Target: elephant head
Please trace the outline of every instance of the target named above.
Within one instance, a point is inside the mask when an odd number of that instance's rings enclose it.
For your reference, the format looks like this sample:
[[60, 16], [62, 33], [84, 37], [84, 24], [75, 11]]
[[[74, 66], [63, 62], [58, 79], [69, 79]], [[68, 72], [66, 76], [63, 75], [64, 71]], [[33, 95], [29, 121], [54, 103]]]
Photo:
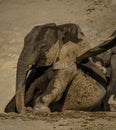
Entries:
[[[24, 42], [24, 46], [22, 51], [19, 57], [18, 64], [17, 62], [17, 67], [16, 84], [16, 90], [17, 90], [25, 83], [25, 79], [27, 74], [29, 70], [30, 69], [37, 65], [38, 62], [40, 62], [40, 64], [39, 66], [43, 65], [41, 64], [45, 65], [45, 53], [48, 52], [51, 46], [56, 43], [57, 39], [56, 30], [55, 30], [51, 28], [49, 28], [55, 26], [55, 24], [48, 24], [43, 26], [38, 26], [34, 27], [30, 33], [25, 37]], [[40, 58], [42, 59], [39, 59]]]

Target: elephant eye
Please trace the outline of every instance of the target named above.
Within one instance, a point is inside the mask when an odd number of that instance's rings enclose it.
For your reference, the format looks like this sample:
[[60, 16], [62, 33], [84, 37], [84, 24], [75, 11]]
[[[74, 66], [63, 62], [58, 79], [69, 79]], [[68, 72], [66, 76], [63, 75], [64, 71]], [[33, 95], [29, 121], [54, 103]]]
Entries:
[[46, 44], [40, 44], [42, 45], [38, 44], [38, 47], [37, 45], [35, 49], [39, 51], [40, 51], [46, 47]]
[[39, 47], [42, 48], [46, 47], [46, 44], [43, 44]]

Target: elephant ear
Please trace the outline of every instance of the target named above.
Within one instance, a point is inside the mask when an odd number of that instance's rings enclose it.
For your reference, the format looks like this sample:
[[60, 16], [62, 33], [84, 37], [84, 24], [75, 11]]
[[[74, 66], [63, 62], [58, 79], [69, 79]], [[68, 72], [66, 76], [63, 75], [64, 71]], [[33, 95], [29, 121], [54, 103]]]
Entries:
[[[42, 31], [41, 32], [42, 37], [43, 37], [42, 39], [38, 41], [38, 47], [41, 43], [42, 47], [41, 45], [39, 52], [39, 56], [36, 67], [38, 67], [51, 66], [54, 62], [57, 56], [59, 49], [59, 43], [57, 31], [56, 27], [51, 27], [47, 26], [49, 27], [44, 27]], [[44, 36], [43, 34], [44, 32]]]
[[85, 36], [83, 32], [78, 24], [76, 24], [77, 32], [77, 36], [78, 40], [82, 40], [85, 39]]
[[70, 23], [66, 24], [65, 24], [57, 26], [57, 29], [59, 40], [62, 41], [63, 45], [64, 44], [68, 42], [71, 41], [75, 43], [77, 43], [81, 40], [83, 40], [83, 37], [84, 35], [78, 24]]

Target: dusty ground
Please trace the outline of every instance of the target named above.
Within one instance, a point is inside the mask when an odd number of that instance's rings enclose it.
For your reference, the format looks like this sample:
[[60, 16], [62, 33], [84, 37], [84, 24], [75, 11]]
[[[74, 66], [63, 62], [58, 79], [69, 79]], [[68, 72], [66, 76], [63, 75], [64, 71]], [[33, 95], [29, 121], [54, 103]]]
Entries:
[[[116, 0], [0, 0], [0, 100], [0, 112], [3, 113], [3, 109], [13, 95], [15, 91], [15, 81], [16, 65], [18, 58], [20, 52], [23, 46], [23, 40], [25, 36], [35, 25], [48, 23], [51, 22], [55, 22], [58, 24], [73, 22], [79, 24], [90, 42], [91, 46], [94, 46], [99, 43], [111, 34], [116, 28]], [[69, 112], [67, 113], [54, 113], [50, 115], [34, 115], [30, 114], [24, 115], [18, 115], [12, 114], [8, 115], [4, 114], [0, 114], [0, 130], [16, 130], [20, 129], [25, 130], [25, 129], [32, 130], [30, 129], [50, 130], [54, 129], [61, 130], [86, 130], [84, 129], [93, 130], [116, 130], [116, 113], [95, 113], [73, 112]]]

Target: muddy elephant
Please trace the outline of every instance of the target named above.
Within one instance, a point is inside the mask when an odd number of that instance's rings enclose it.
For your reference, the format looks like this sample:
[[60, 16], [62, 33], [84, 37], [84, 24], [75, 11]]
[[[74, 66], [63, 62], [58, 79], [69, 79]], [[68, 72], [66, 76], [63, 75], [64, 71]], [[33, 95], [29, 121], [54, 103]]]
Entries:
[[[24, 48], [19, 58], [17, 69], [17, 87], [15, 100], [11, 101], [7, 106], [5, 110], [6, 112], [13, 111], [21, 112], [29, 103], [31, 99], [32, 103], [31, 105], [35, 111], [40, 112], [50, 112], [50, 108], [54, 110], [56, 105], [58, 103], [62, 106], [60, 110], [66, 110], [70, 109], [77, 110], [91, 110], [100, 105], [105, 95], [106, 91], [101, 83], [87, 74], [84, 73], [77, 65], [76, 57], [78, 57], [86, 51], [90, 49], [88, 42], [86, 40], [84, 35], [78, 25], [72, 24], [68, 24], [57, 26], [54, 23], [49, 25], [45, 25], [44, 27], [40, 27], [40, 31], [37, 26], [29, 33], [25, 39], [25, 43]], [[29, 75], [27, 79], [28, 70], [32, 69], [32, 75], [35, 75], [34, 72], [39, 72], [38, 76], [36, 80], [33, 80], [32, 84], [26, 82], [30, 77]], [[14, 102], [16, 110], [8, 110], [11, 108], [10, 105]], [[98, 69], [101, 77], [104, 77], [103, 73]], [[29, 48], [31, 44], [32, 48]], [[23, 66], [23, 72], [21, 70]], [[97, 69], [93, 64], [94, 68]], [[31, 57], [30, 59], [27, 57]], [[34, 94], [34, 99], [33, 97]]]
[[[29, 84], [33, 81], [33, 78], [31, 77], [35, 77], [35, 73], [39, 68], [39, 74], [37, 74], [37, 76], [39, 75], [40, 76], [42, 72], [46, 70], [46, 68], [51, 66], [57, 60], [57, 56], [62, 45], [70, 41], [77, 43], [81, 40], [79, 36], [83, 34], [82, 33], [79, 26], [74, 24], [67, 24], [56, 26], [56, 24], [52, 23], [44, 25], [34, 27], [30, 33], [25, 37], [24, 42], [24, 46], [22, 51], [19, 57], [17, 65], [16, 84], [16, 96], [14, 96], [10, 103], [6, 106], [5, 111], [7, 112], [16, 110], [15, 111], [21, 112], [25, 106], [24, 102], [25, 92], [28, 88]], [[30, 79], [30, 76], [28, 77], [29, 73], [28, 74], [29, 70], [33, 70]], [[11, 106], [16, 106], [12, 108]], [[28, 82], [27, 79], [27, 77], [28, 78]]]

